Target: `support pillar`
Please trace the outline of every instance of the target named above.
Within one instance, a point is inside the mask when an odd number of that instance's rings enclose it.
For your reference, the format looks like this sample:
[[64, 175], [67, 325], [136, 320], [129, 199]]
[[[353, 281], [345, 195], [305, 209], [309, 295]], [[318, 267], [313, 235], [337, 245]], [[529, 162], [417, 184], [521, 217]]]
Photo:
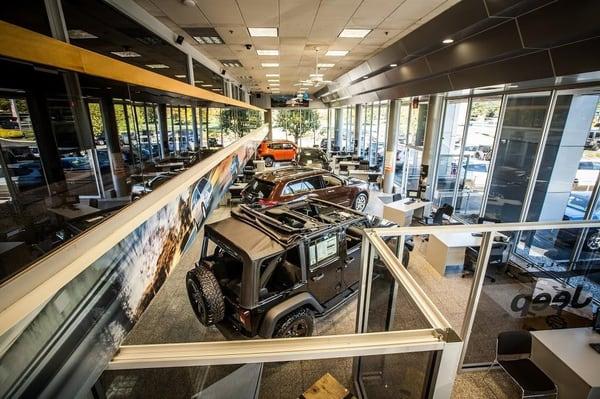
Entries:
[[431, 179], [435, 174], [435, 158], [437, 150], [438, 137], [442, 129], [440, 129], [442, 120], [444, 97], [440, 95], [432, 95], [429, 97], [428, 112], [424, 137], [422, 160], [419, 182], [419, 191], [422, 199], [432, 199], [432, 188]]
[[168, 134], [167, 111], [167, 104], [158, 104], [158, 119], [160, 132], [161, 152], [161, 156], [163, 159], [167, 157], [169, 153]]
[[335, 114], [334, 137], [334, 146], [335, 146], [334, 150], [341, 151], [343, 144], [342, 132], [343, 126], [343, 108], [337, 108], [334, 110]]
[[127, 182], [127, 169], [124, 163], [122, 151], [120, 145], [118, 126], [113, 103], [111, 97], [101, 97], [101, 105], [103, 121], [106, 137], [111, 174], [113, 184], [117, 197], [123, 197], [130, 194], [130, 188]]
[[265, 121], [268, 125], [268, 131], [267, 138], [268, 140], [272, 140], [273, 138], [273, 133], [272, 114], [272, 108], [271, 110], [270, 108], [266, 110], [265, 115]]
[[387, 126], [386, 149], [384, 156], [383, 193], [392, 193], [394, 185], [397, 143], [398, 139], [398, 125], [400, 106], [399, 102], [395, 100], [390, 101], [389, 108]]
[[356, 156], [360, 156], [362, 150], [361, 146], [361, 142], [362, 124], [364, 117], [364, 106], [361, 104], [355, 104], [355, 111], [354, 142], [354, 153]]

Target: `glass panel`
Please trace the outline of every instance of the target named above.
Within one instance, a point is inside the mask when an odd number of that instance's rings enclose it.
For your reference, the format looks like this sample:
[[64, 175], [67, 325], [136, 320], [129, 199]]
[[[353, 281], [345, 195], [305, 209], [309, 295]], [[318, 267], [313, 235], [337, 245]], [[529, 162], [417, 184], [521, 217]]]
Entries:
[[496, 160], [493, 172], [490, 190], [487, 200], [485, 218], [495, 219], [505, 222], [514, 222], [519, 220], [536, 154], [541, 137], [545, 118], [550, 98], [549, 92], [521, 95], [511, 95], [507, 97], [506, 107]]
[[[554, 229], [556, 230], [523, 231], [514, 253], [502, 251], [497, 253], [493, 247], [485, 278], [465, 359], [465, 365], [490, 363], [495, 358], [496, 339], [499, 333], [504, 331], [525, 330], [530, 331], [592, 326], [593, 316], [597, 309], [597, 301], [600, 297], [600, 285], [598, 285], [598, 271], [590, 267], [589, 263], [575, 272], [576, 263], [569, 263], [568, 259], [581, 229]], [[507, 235], [515, 235], [510, 232], [503, 232]]]
[[492, 152], [501, 103], [501, 98], [494, 97], [472, 99], [471, 111], [463, 153], [463, 160], [460, 171], [459, 184], [455, 209], [456, 214], [469, 223], [476, 223], [479, 216], [482, 204], [482, 198], [491, 165]]
[[433, 201], [435, 205], [440, 206], [444, 204], [453, 204], [453, 197], [458, 175], [458, 166], [462, 144], [468, 104], [467, 100], [447, 101], [443, 126], [440, 141], [436, 188], [434, 192]]
[[400, 103], [398, 140], [396, 147], [396, 161], [394, 181], [396, 185], [401, 186], [405, 172], [405, 165], [407, 158], [407, 149], [408, 129], [410, 109], [410, 103]]

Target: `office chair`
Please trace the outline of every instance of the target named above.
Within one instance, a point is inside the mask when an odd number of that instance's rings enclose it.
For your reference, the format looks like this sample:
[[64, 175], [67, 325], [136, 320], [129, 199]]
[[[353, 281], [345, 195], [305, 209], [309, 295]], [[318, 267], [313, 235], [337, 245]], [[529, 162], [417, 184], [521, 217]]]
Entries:
[[[485, 277], [490, 279], [492, 283], [497, 282], [494, 276], [496, 271], [505, 266], [507, 262], [507, 258], [509, 243], [507, 242], [493, 242], [491, 250]], [[467, 247], [465, 251], [465, 258], [462, 277], [466, 277], [466, 276], [474, 273], [476, 264], [479, 254], [479, 248]], [[491, 267], [495, 268], [494, 274], [491, 274]]]
[[453, 213], [454, 209], [450, 204], [444, 204], [436, 210], [433, 214], [429, 216], [425, 216], [420, 224], [431, 225], [442, 225], [444, 222], [444, 215], [451, 217]]
[[379, 176], [374, 174], [369, 174], [368, 177], [369, 188], [373, 185], [379, 190], [381, 189], [380, 185]]
[[340, 164], [339, 169], [340, 174], [348, 175], [348, 165], [341, 165]]
[[486, 376], [494, 365], [497, 364], [506, 372], [521, 389], [522, 394], [521, 398], [547, 396], [551, 396], [558, 397], [558, 389], [554, 382], [540, 369], [533, 362], [530, 358], [531, 354], [532, 338], [529, 331], [519, 330], [521, 331], [510, 331], [502, 332], [498, 335], [496, 343], [496, 357], [486, 372]]
[[369, 170], [369, 161], [364, 160], [360, 160], [359, 163], [358, 170], [362, 170], [367, 171]]

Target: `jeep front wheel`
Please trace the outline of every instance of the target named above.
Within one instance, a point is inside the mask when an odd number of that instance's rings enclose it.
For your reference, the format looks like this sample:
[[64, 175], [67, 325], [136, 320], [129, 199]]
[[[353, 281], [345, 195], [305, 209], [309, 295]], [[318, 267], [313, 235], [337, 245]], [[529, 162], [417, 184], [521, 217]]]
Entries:
[[266, 167], [272, 167], [274, 162], [274, 158], [269, 156], [263, 158]]
[[273, 334], [273, 338], [307, 337], [312, 335], [314, 327], [314, 315], [308, 308], [302, 308], [285, 316], [279, 321]]
[[198, 266], [188, 272], [186, 278], [186, 285], [189, 299], [195, 314], [201, 323], [206, 326], [210, 326], [223, 320], [225, 313], [225, 305], [222, 293], [218, 282], [212, 272], [204, 267]]

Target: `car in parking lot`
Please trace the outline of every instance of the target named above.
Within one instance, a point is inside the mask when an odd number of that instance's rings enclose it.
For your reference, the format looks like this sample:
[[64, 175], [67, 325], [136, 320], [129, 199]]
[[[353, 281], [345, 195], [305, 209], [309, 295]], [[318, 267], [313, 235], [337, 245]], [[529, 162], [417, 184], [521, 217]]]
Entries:
[[[387, 221], [321, 200], [310, 198], [272, 207], [257, 209], [243, 205], [233, 210], [230, 218], [206, 225], [200, 260], [186, 275], [186, 288], [193, 311], [201, 323], [206, 326], [215, 325], [226, 336], [276, 338], [309, 336], [313, 334], [315, 317], [322, 317], [349, 301], [359, 290], [361, 251], [363, 228], [389, 226]], [[413, 244], [406, 242], [403, 260], [407, 265]]]
[[278, 162], [295, 161], [297, 154], [297, 147], [295, 143], [285, 140], [265, 140], [258, 146], [257, 153], [258, 157], [264, 160], [267, 167], [272, 166], [276, 161]]
[[255, 175], [242, 192], [242, 202], [249, 204], [256, 203], [260, 205], [273, 205], [294, 200], [311, 194], [318, 198], [344, 206], [348, 206], [360, 211], [364, 210], [368, 201], [368, 183], [358, 179], [339, 176], [325, 170], [302, 167], [288, 167], [263, 172]]

